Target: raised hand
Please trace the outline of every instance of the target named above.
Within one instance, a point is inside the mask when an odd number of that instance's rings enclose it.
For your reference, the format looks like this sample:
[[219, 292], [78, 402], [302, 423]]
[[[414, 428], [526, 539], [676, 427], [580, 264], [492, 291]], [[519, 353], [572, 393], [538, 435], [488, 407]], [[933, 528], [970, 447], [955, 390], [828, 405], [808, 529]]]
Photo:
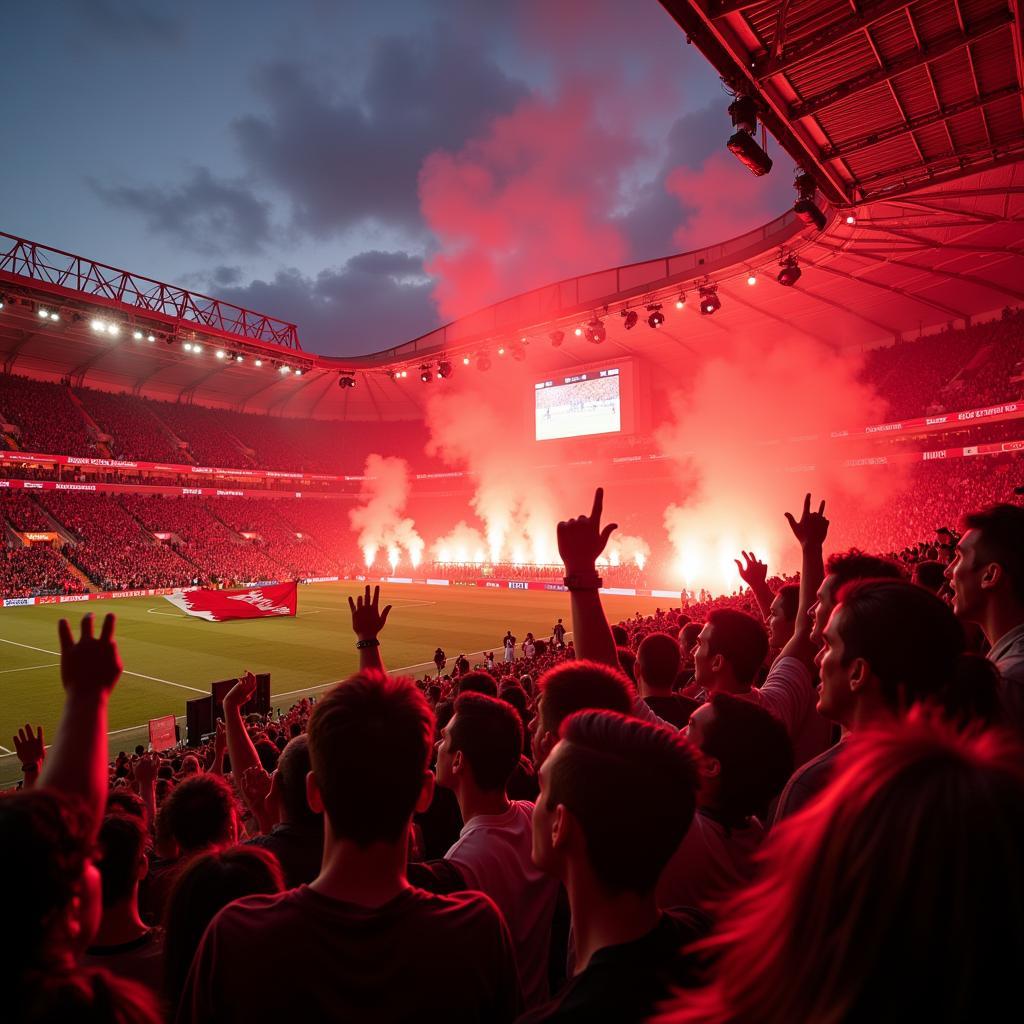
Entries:
[[34, 766], [36, 772], [40, 770], [45, 754], [45, 749], [42, 726], [38, 726], [34, 733], [31, 724], [26, 724], [23, 729], [19, 729], [18, 734], [13, 737], [13, 744], [15, 753], [23, 767], [29, 768]]
[[116, 618], [113, 614], [106, 614], [99, 638], [95, 638], [93, 632], [94, 616], [90, 613], [83, 616], [79, 641], [75, 642], [68, 621], [62, 618], [57, 625], [61, 651], [61, 661], [60, 666], [62, 682], [70, 697], [106, 696], [119, 679], [123, 669], [114, 636]]
[[262, 806], [270, 792], [272, 783], [272, 776], [260, 766], [246, 768], [242, 775], [240, 782], [240, 787], [247, 804], [252, 807]]
[[754, 552], [740, 551], [746, 563], [742, 565], [739, 560], [735, 560], [741, 579], [752, 589], [767, 582], [767, 565], [756, 558]]
[[225, 714], [232, 713], [241, 713], [241, 709], [248, 702], [255, 692], [257, 683], [255, 675], [247, 670], [235, 685], [224, 697], [223, 704]]
[[596, 489], [591, 515], [585, 515], [558, 523], [556, 530], [558, 549], [568, 575], [593, 572], [597, 558], [604, 549], [612, 532], [616, 529], [618, 524], [614, 523], [608, 524], [602, 529], [600, 524], [603, 508], [603, 488]]
[[352, 616], [352, 629], [358, 640], [369, 640], [376, 639], [386, 623], [388, 615], [391, 609], [391, 605], [384, 606], [383, 611], [379, 611], [380, 586], [375, 586], [371, 597], [371, 589], [368, 584], [365, 589], [365, 596], [359, 596], [353, 601], [352, 597], [347, 598]]
[[809, 546], [822, 547], [827, 536], [829, 522], [825, 516], [825, 501], [821, 500], [819, 510], [815, 513], [810, 511], [811, 496], [809, 492], [805, 497], [803, 508], [800, 520], [796, 521], [790, 512], [784, 513], [794, 535], [803, 549]]
[[227, 743], [225, 725], [222, 719], [218, 719], [215, 726], [214, 747], [214, 753], [215, 761], [219, 763], [225, 752]]

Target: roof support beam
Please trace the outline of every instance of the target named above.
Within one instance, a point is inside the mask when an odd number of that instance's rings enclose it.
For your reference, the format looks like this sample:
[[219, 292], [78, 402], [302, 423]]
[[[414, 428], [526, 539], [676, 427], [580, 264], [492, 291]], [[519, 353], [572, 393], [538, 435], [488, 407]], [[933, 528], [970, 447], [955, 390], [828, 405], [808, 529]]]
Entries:
[[768, 55], [754, 62], [754, 76], [760, 82], [775, 75], [784, 73], [812, 58], [820, 55], [824, 49], [892, 14], [910, 6], [910, 0], [878, 0], [874, 3], [862, 5], [860, 12], [837, 21], [818, 32], [801, 36], [785, 45], [779, 57]]
[[820, 95], [792, 105], [788, 114], [793, 121], [814, 116], [824, 110], [872, 87], [890, 80], [911, 70], [931, 63], [1013, 23], [1013, 14], [1007, 9], [1000, 10], [976, 23], [966, 32], [951, 32], [928, 46], [908, 53], [890, 63], [871, 70]]
[[997, 284], [980, 277], [911, 262], [901, 259], [875, 255], [852, 249], [841, 249], [826, 245], [819, 241], [818, 246], [837, 255], [849, 255], [885, 265], [894, 265], [921, 272], [930, 275], [937, 275], [987, 289], [1020, 301], [1024, 301], [1024, 291]]
[[711, 18], [720, 18], [756, 6], [762, 0], [709, 0], [708, 11]]
[[970, 315], [964, 312], [923, 297], [896, 286], [886, 284], [857, 276], [834, 268], [824, 263], [815, 263], [805, 256], [803, 262], [819, 270], [845, 279], [855, 283], [872, 287], [896, 294], [913, 302], [921, 304], [941, 313], [945, 316], [963, 320], [966, 324], [970, 324]]
[[839, 310], [846, 314], [862, 321], [899, 340], [903, 336], [898, 329], [875, 320], [867, 316], [852, 305], [840, 303], [814, 292], [809, 291], [799, 280], [792, 288], [798, 291], [812, 299]]
[[980, 108], [1019, 92], [1019, 86], [1012, 84], [991, 92], [940, 108], [933, 112], [906, 119], [905, 124], [892, 126], [850, 140], [839, 145], [835, 145], [821, 149], [818, 154], [822, 160], [838, 159], [870, 148], [876, 145], [946, 120], [954, 116]]
[[37, 332], [27, 331], [21, 331], [18, 335], [18, 339], [15, 344], [8, 352], [4, 360], [3, 369], [3, 373], [10, 373], [13, 366], [17, 359], [20, 352], [33, 338], [37, 336]]
[[719, 294], [727, 298], [731, 302], [751, 310], [763, 317], [773, 320], [789, 329], [804, 335], [827, 347], [832, 347], [832, 343], [823, 336], [799, 326], [793, 322], [766, 310], [742, 298], [734, 291], [726, 291], [719, 285], [718, 290]]

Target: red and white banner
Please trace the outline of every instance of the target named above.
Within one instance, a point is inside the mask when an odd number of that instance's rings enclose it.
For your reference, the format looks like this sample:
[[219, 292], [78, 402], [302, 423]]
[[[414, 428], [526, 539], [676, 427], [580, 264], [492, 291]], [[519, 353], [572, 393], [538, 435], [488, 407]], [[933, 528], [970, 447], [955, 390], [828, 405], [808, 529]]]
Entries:
[[287, 616], [295, 616], [297, 609], [297, 585], [295, 581], [290, 581], [241, 590], [215, 590], [199, 588], [166, 595], [165, 599], [189, 615], [215, 622], [242, 619]]

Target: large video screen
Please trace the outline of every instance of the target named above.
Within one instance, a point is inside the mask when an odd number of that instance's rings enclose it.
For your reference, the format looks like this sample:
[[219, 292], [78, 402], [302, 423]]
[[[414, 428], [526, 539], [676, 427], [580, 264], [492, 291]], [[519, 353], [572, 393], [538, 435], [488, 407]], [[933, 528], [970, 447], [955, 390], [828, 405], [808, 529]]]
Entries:
[[622, 428], [622, 417], [620, 385], [621, 375], [618, 366], [583, 372], [535, 383], [535, 405], [536, 441], [620, 432]]

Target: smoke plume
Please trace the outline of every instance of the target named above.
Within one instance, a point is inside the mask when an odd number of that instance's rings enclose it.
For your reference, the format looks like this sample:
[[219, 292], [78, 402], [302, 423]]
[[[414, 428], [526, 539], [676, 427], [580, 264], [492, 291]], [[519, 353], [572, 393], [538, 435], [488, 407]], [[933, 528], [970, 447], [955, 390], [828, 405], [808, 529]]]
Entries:
[[394, 570], [404, 556], [414, 568], [420, 564], [425, 544], [415, 528], [413, 519], [403, 515], [410, 491], [408, 463], [403, 459], [370, 454], [366, 460], [363, 485], [360, 496], [362, 504], [349, 512], [352, 528], [358, 532], [358, 542], [367, 566], [372, 565], [379, 554], [383, 554]]

